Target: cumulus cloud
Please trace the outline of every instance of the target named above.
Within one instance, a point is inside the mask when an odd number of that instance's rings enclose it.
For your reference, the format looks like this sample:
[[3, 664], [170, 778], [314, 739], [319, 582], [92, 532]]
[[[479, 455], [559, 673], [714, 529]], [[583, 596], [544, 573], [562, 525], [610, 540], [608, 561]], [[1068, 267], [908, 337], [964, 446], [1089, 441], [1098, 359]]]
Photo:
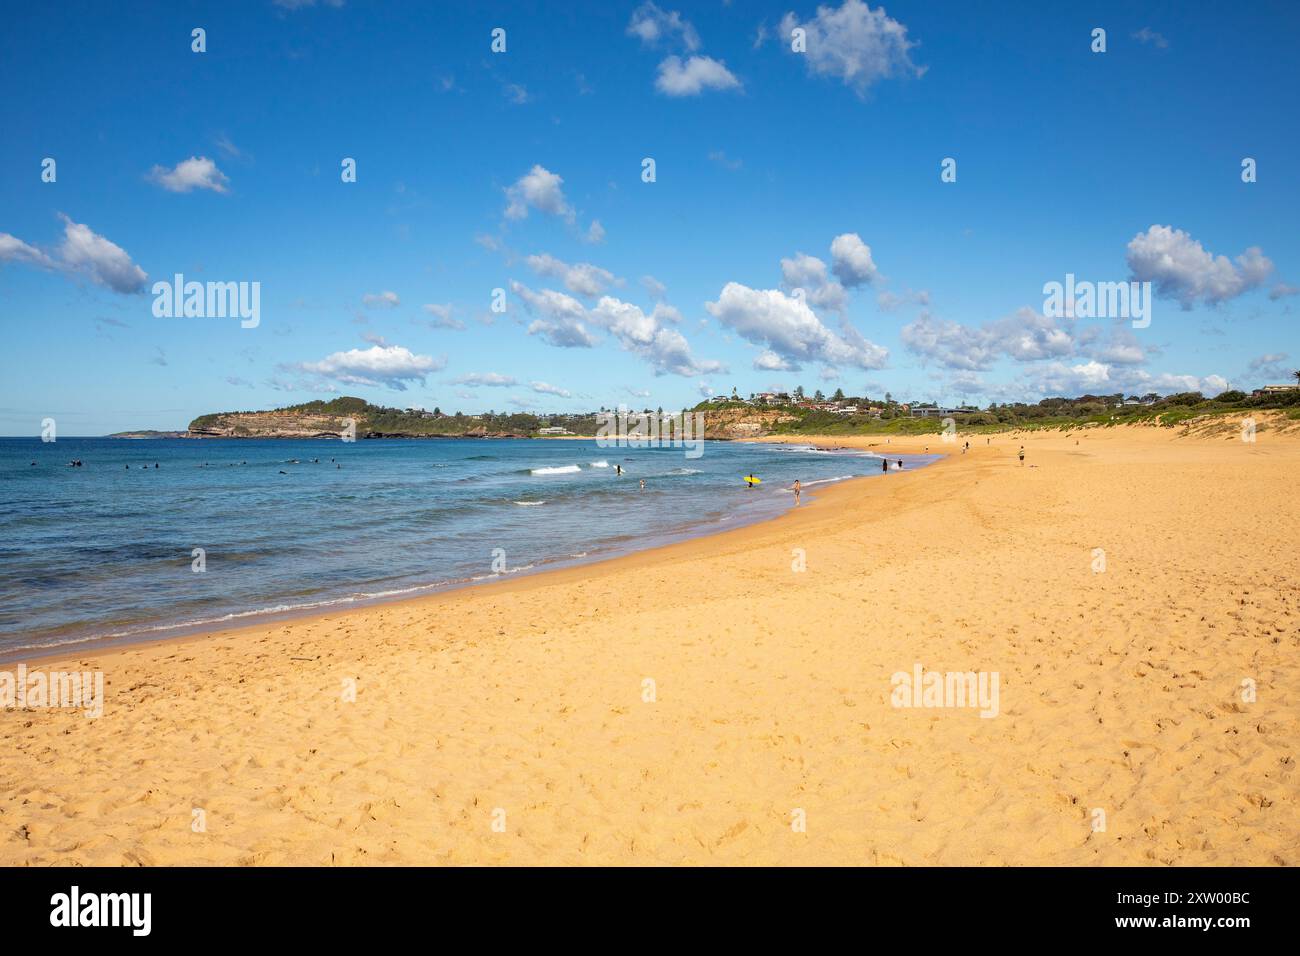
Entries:
[[1128, 394], [1145, 394], [1151, 392], [1166, 394], [1188, 391], [1199, 391], [1208, 396], [1216, 395], [1228, 388], [1230, 383], [1222, 376], [1215, 374], [1200, 376], [1189, 374], [1151, 373], [1146, 370], [1112, 366], [1094, 359], [1089, 361], [1072, 365], [1054, 362], [1041, 367], [1026, 382], [1031, 395], [1066, 395], [1123, 393]]
[[292, 367], [296, 370], [342, 383], [375, 387], [382, 386], [402, 392], [409, 383], [424, 383], [426, 375], [445, 367], [446, 359], [415, 354], [401, 346], [376, 344], [369, 348], [336, 352], [317, 362], [305, 362]]
[[538, 275], [560, 279], [569, 291], [588, 297], [597, 296], [613, 285], [618, 284], [619, 280], [611, 273], [590, 263], [579, 263], [570, 265], [548, 254], [529, 255], [524, 263]]
[[847, 292], [841, 284], [830, 279], [826, 264], [818, 258], [799, 252], [792, 258], [782, 258], [781, 263], [783, 282], [789, 291], [802, 290], [815, 307], [841, 312], [848, 306]]
[[386, 290], [379, 293], [369, 293], [364, 295], [362, 301], [367, 308], [394, 308], [400, 304], [400, 297], [394, 292]]
[[149, 180], [172, 192], [189, 192], [199, 188], [221, 193], [227, 192], [228, 177], [218, 169], [214, 161], [205, 157], [192, 156], [170, 169], [156, 164], [147, 176]]
[[874, 10], [861, 0], [845, 0], [840, 7], [820, 6], [812, 19], [802, 21], [793, 13], [787, 13], [781, 22], [781, 35], [788, 38], [797, 26], [806, 31], [806, 52], [800, 56], [814, 75], [836, 78], [862, 96], [879, 80], [901, 75], [921, 76], [925, 70], [912, 63], [911, 52], [917, 44], [907, 39], [907, 27], [886, 15], [883, 7]]
[[706, 309], [724, 325], [786, 362], [789, 370], [797, 370], [802, 362], [819, 362], [828, 366], [849, 365], [871, 369], [883, 367], [888, 359], [888, 350], [868, 341], [846, 324], [839, 334], [826, 327], [805, 302], [776, 289], [756, 290], [735, 282], [728, 282], [715, 302], [706, 303]]
[[638, 355], [652, 366], [657, 374], [673, 374], [689, 377], [723, 371], [724, 367], [719, 361], [695, 359], [686, 338], [675, 329], [667, 327], [666, 323], [680, 322], [680, 314], [670, 307], [660, 303], [648, 314], [633, 304], [605, 295], [589, 313], [593, 323], [607, 330], [619, 341], [623, 348]]
[[832, 264], [832, 271], [845, 287], [850, 288], [873, 283], [878, 275], [878, 270], [873, 260], [871, 248], [865, 244], [857, 233], [846, 233], [835, 237], [831, 242]]
[[8, 233], [0, 233], [0, 262], [15, 262], [33, 265], [44, 268], [57, 268], [58, 264], [43, 252]]
[[655, 300], [662, 300], [665, 296], [667, 290], [665, 284], [661, 282], [651, 275], [644, 275], [640, 280], [648, 295]]
[[564, 398], [571, 398], [571, 392], [565, 389], [555, 386], [543, 381], [533, 381], [530, 386], [533, 391], [539, 393], [553, 395]]
[[528, 326], [528, 334], [537, 335], [553, 346], [568, 348], [590, 348], [596, 344], [597, 340], [586, 327], [586, 311], [581, 302], [566, 294], [553, 290], [535, 291], [512, 279], [510, 285], [513, 292], [522, 299], [528, 312], [538, 317]]
[[695, 55], [684, 61], [680, 57], [673, 55], [665, 58], [659, 65], [655, 88], [662, 94], [675, 97], [696, 96], [706, 90], [728, 90], [741, 88], [742, 84], [722, 62], [707, 56]]
[[700, 39], [693, 26], [676, 11], [665, 11], [652, 2], [645, 2], [634, 11], [626, 31], [628, 35], [638, 37], [646, 46], [654, 46], [664, 41], [677, 40], [690, 52], [700, 48]]
[[1153, 225], [1144, 233], [1139, 233], [1127, 245], [1127, 261], [1134, 280], [1152, 282], [1158, 294], [1179, 301], [1184, 310], [1191, 309], [1198, 301], [1213, 305], [1229, 300], [1261, 285], [1273, 272], [1273, 264], [1258, 247], [1249, 247], [1233, 261], [1222, 255], [1215, 256], [1184, 231], [1167, 226]]
[[535, 165], [506, 190], [507, 204], [504, 217], [513, 220], [526, 219], [530, 207], [548, 215], [559, 217], [570, 223], [574, 221], [576, 213], [565, 197], [562, 188], [563, 178], [540, 165]]
[[593, 309], [588, 309], [578, 300], [564, 293], [549, 289], [535, 291], [513, 280], [511, 290], [521, 298], [528, 312], [538, 317], [529, 325], [528, 332], [557, 347], [592, 347], [599, 341], [590, 329], [599, 329], [608, 333], [625, 349], [636, 354], [650, 364], [657, 374], [698, 375], [720, 371], [725, 367], [719, 362], [695, 358], [685, 337], [672, 326], [681, 322], [681, 314], [671, 306], [660, 302], [648, 313], [637, 306], [610, 296], [602, 296]]
[[427, 303], [422, 306], [423, 311], [434, 317], [422, 323], [431, 328], [447, 329], [460, 331], [466, 328], [465, 324], [454, 316], [454, 310], [452, 304]]
[[1002, 357], [1024, 362], [1072, 356], [1076, 351], [1077, 343], [1068, 319], [1054, 319], [1025, 307], [1003, 318], [977, 327], [936, 319], [927, 312], [900, 330], [900, 337], [905, 347], [923, 358], [935, 361], [947, 368], [974, 371], [985, 370]]
[[452, 383], [472, 387], [512, 387], [518, 384], [517, 379], [492, 372], [487, 373], [472, 373], [453, 379]]
[[64, 240], [57, 251], [67, 271], [87, 276], [94, 282], [123, 295], [143, 291], [148, 277], [142, 269], [131, 261], [130, 256], [120, 247], [83, 224], [74, 223], [69, 217], [61, 215], [65, 228]]

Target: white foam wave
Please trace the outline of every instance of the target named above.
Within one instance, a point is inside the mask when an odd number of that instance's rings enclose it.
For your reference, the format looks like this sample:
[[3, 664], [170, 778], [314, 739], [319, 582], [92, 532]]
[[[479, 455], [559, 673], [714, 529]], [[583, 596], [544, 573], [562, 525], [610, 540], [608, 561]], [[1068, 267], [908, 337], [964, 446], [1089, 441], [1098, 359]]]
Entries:
[[534, 475], [547, 475], [568, 474], [580, 472], [580, 467], [575, 464], [570, 465], [544, 467], [531, 469], [530, 473]]

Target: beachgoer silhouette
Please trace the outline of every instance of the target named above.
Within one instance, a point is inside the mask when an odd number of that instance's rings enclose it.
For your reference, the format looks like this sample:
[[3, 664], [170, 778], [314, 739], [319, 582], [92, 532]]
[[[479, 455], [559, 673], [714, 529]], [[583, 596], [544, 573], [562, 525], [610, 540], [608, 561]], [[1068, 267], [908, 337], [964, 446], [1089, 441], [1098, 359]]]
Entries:
[[1021, 446], [1019, 453], [1019, 460], [1022, 467], [1024, 462], [1025, 457], [1025, 453], [1024, 446]]
[[882, 472], [887, 472], [889, 464], [888, 459], [882, 459]]
[[801, 484], [800, 480], [796, 479], [793, 486], [796, 507], [800, 503], [801, 493]]

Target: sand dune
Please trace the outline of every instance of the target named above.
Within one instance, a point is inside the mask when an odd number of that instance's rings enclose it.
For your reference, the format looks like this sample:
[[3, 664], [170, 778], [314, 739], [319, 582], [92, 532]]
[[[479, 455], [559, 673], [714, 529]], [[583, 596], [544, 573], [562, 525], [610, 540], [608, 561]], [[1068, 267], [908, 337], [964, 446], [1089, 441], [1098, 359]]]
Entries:
[[[1267, 422], [1250, 445], [1231, 428], [1195, 435], [1157, 427], [973, 438], [969, 455], [933, 440], [831, 439], [830, 444], [951, 452], [930, 469], [813, 489], [812, 501], [776, 521], [596, 565], [401, 603], [77, 658], [81, 669], [103, 669], [109, 686], [104, 717], [92, 721], [73, 711], [0, 711], [6, 744], [0, 760], [0, 863], [11, 864], [1294, 864], [1300, 861], [1300, 494], [1300, 439]], [[890, 675], [919, 663], [932, 670], [999, 672], [999, 713], [892, 707]], [[1255, 682], [1257, 700], [1243, 701], [1243, 680]], [[206, 832], [193, 832], [194, 809], [203, 810]], [[355, 702], [342, 699], [348, 678], [356, 681]]]

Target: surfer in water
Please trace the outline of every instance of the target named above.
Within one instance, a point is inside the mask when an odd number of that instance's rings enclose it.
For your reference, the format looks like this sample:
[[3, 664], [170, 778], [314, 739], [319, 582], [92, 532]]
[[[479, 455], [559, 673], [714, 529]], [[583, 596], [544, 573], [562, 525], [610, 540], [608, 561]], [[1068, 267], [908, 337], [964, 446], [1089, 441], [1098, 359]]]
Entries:
[[749, 489], [752, 490], [753, 488], [760, 480], [751, 473], [744, 479]]
[[623, 471], [620, 464], [616, 464], [616, 477], [621, 477]]

